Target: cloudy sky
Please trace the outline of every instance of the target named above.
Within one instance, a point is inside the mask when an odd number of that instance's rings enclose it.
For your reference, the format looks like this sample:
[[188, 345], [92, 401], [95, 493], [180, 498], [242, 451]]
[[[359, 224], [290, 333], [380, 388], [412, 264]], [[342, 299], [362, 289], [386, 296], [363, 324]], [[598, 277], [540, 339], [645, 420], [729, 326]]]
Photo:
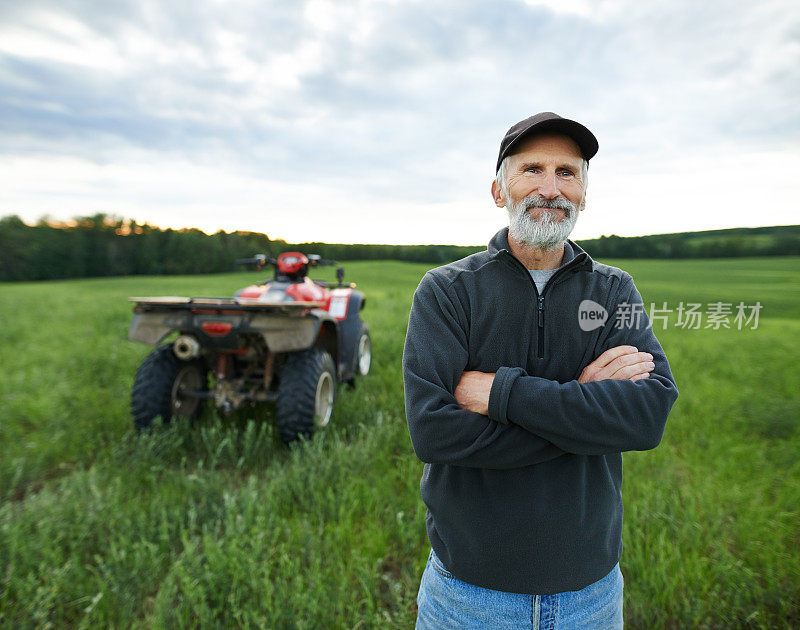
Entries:
[[587, 205], [572, 236], [579, 238], [798, 223], [800, 184], [800, 6], [795, 0], [638, 2], [634, 0], [365, 1], [149, 1], [30, 0], [0, 3], [0, 215], [17, 214], [31, 223], [45, 216], [60, 220], [102, 212], [162, 226], [255, 230], [292, 241], [483, 244], [507, 219], [488, 194], [500, 139], [510, 125], [538, 111], [549, 110], [584, 123], [598, 136], [601, 151], [591, 163]]

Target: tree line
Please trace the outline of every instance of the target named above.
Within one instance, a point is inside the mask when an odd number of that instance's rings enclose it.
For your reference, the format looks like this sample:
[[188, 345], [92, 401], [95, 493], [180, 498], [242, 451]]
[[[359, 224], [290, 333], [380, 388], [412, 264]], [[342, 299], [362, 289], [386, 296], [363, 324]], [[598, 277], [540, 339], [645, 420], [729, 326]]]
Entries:
[[240, 231], [228, 233], [222, 231], [209, 235], [197, 229], [164, 229], [97, 213], [93, 216], [77, 218], [67, 224], [52, 224], [44, 220], [29, 226], [16, 215], [0, 218], [0, 281], [16, 281], [133, 275], [205, 274], [237, 270], [236, 259], [252, 256], [257, 253], [276, 255], [285, 251], [298, 251], [318, 254], [324, 258], [338, 261], [391, 259], [442, 264], [465, 256], [484, 248], [452, 245], [391, 245], [310, 243], [294, 244], [259, 233]]
[[[429, 263], [433, 265], [443, 264], [482, 250], [486, 246], [345, 244], [309, 243], [295, 244], [273, 239], [262, 233], [239, 231], [228, 233], [222, 231], [209, 235], [197, 229], [164, 229], [102, 214], [77, 218], [67, 224], [53, 224], [45, 220], [29, 226], [16, 215], [0, 218], [0, 281], [15, 281], [130, 275], [201, 274], [234, 271], [236, 259], [262, 253], [276, 255], [284, 251], [301, 251], [340, 261], [389, 259]], [[606, 236], [577, 242], [595, 258], [681, 258], [786, 255], [800, 255], [800, 226], [773, 226], [762, 228], [742, 228], [633, 237]]]
[[630, 237], [622, 237], [614, 235], [579, 241], [577, 242], [595, 258], [699, 258], [792, 255], [800, 255], [800, 225], [736, 228]]

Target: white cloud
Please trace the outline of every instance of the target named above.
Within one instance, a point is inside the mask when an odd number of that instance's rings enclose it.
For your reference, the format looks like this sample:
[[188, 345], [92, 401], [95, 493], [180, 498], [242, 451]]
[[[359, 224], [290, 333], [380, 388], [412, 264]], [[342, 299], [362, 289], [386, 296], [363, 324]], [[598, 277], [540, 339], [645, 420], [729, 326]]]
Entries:
[[80, 21], [68, 15], [54, 11], [36, 11], [29, 20], [37, 26], [16, 25], [10, 24], [0, 25], [0, 53], [18, 57], [44, 61], [55, 64], [70, 64], [108, 72], [121, 72], [126, 68], [126, 64], [111, 41], [94, 33]]

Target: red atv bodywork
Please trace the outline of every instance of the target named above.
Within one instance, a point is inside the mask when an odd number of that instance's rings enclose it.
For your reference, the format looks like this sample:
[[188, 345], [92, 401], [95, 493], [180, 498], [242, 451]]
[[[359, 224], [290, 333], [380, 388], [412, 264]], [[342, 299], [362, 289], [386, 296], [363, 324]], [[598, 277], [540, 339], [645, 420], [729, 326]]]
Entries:
[[[320, 286], [307, 277], [300, 282], [292, 283], [284, 289], [286, 294], [296, 302], [324, 302], [323, 310], [327, 311], [336, 319], [340, 321], [346, 319], [347, 315], [349, 299], [353, 288], [341, 288], [329, 289]], [[273, 287], [273, 283], [268, 283], [261, 285], [251, 285], [241, 290], [237, 297], [241, 303], [267, 301], [267, 297]]]

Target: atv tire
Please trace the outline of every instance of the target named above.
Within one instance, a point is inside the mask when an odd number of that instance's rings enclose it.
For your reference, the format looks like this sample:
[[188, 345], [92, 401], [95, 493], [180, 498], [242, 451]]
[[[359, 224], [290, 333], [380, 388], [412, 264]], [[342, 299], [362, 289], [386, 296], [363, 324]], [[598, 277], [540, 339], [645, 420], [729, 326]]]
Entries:
[[371, 338], [366, 323], [362, 322], [358, 342], [356, 354], [355, 373], [356, 377], [365, 376], [369, 373], [371, 363]]
[[337, 383], [335, 365], [329, 353], [317, 347], [288, 355], [281, 372], [276, 405], [276, 424], [281, 440], [287, 445], [303, 436], [310, 437], [316, 429], [326, 426], [332, 417]]
[[181, 361], [175, 355], [170, 343], [154, 349], [145, 359], [136, 374], [131, 399], [131, 409], [135, 428], [140, 431], [149, 428], [155, 418], [160, 416], [165, 425], [175, 416], [195, 417], [199, 412], [202, 399], [182, 395], [187, 391], [207, 390], [206, 372], [201, 363]]

